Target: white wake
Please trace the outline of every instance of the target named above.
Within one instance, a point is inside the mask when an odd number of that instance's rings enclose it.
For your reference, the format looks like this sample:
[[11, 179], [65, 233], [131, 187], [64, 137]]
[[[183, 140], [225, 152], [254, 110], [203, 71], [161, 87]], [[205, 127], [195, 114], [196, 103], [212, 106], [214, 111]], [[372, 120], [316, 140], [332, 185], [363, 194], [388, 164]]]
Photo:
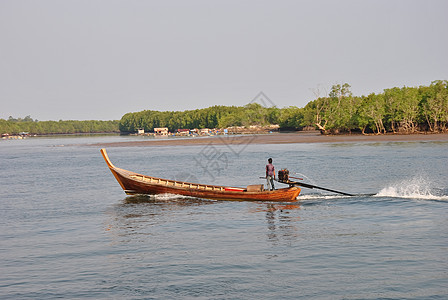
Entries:
[[432, 182], [422, 177], [415, 177], [409, 180], [405, 180], [395, 183], [390, 186], [386, 187], [381, 190], [374, 196], [379, 197], [388, 197], [405, 198], [414, 199], [437, 200], [448, 200], [448, 195], [442, 193], [442, 190], [432, 187]]

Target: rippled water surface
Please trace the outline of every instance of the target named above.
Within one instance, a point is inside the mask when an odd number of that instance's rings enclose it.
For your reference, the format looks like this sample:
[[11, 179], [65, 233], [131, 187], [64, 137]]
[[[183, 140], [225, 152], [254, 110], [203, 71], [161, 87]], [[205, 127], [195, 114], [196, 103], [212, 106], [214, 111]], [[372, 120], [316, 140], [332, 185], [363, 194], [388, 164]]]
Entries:
[[119, 167], [145, 174], [168, 178], [236, 186], [261, 183], [266, 159], [271, 156], [277, 169], [287, 168], [308, 183], [358, 195], [349, 197], [316, 190], [303, 190], [297, 203], [234, 202], [212, 201], [168, 195], [153, 197], [126, 196], [104, 163], [98, 148], [86, 144], [126, 140], [131, 137], [33, 138], [15, 141], [0, 141], [0, 197], [0, 299], [191, 299], [441, 299], [448, 299], [448, 143], [426, 142], [261, 145], [244, 144], [238, 145], [171, 147], [119, 147], [107, 149], [111, 160]]

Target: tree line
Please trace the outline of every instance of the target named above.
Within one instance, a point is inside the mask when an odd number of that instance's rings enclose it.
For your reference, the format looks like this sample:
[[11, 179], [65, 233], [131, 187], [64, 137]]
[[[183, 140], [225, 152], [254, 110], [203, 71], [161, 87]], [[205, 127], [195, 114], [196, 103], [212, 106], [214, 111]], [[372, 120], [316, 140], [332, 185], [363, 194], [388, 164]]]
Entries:
[[274, 107], [270, 108], [266, 108], [256, 103], [252, 103], [242, 107], [232, 106], [213, 106], [208, 108], [183, 111], [159, 111], [147, 110], [139, 112], [125, 114], [120, 121], [119, 128], [121, 132], [135, 132], [139, 129], [143, 129], [146, 131], [152, 131], [156, 128], [162, 127], [166, 127], [172, 132], [178, 129], [209, 128], [226, 128], [232, 126], [240, 126], [261, 125], [276, 124], [278, 117], [278, 109]]
[[308, 103], [303, 109], [304, 117], [303, 124], [314, 125], [325, 133], [336, 133], [358, 131], [365, 133], [414, 133], [419, 131], [434, 132], [442, 132], [447, 131], [448, 119], [448, 81], [444, 80], [432, 81], [431, 86], [408, 87], [385, 89], [383, 93], [378, 94], [372, 93], [367, 96], [356, 97], [352, 95], [349, 84], [334, 85], [327, 97], [320, 97]]
[[86, 133], [100, 133], [119, 132], [119, 120], [111, 121], [96, 121], [98, 120], [80, 121], [71, 120], [65, 121], [40, 121], [34, 120], [29, 116], [22, 118], [17, 118], [9, 117], [9, 120], [0, 119], [0, 133], [17, 134], [24, 132], [32, 134], [63, 134]]
[[224, 128], [232, 126], [244, 126], [278, 124], [281, 129], [300, 130], [306, 127], [311, 128], [317, 128], [323, 132], [331, 134], [355, 132], [382, 134], [390, 132], [413, 133], [418, 131], [441, 132], [447, 130], [448, 120], [448, 81], [444, 80], [433, 81], [430, 86], [408, 87], [385, 89], [383, 93], [378, 94], [372, 93], [366, 96], [353, 96], [349, 83], [334, 85], [326, 97], [318, 97], [302, 108], [292, 106], [284, 108], [266, 107], [256, 103], [251, 103], [245, 106], [213, 106], [208, 108], [184, 111], [159, 111], [147, 110], [139, 112], [125, 114], [120, 121], [119, 128], [121, 132], [136, 132], [139, 128], [149, 132], [158, 127], [168, 127], [171, 132], [181, 128]]
[[448, 80], [438, 80], [432, 82], [429, 86], [407, 87], [386, 89], [380, 94], [372, 93], [366, 96], [354, 96], [350, 90], [350, 85], [346, 83], [333, 85], [326, 96], [320, 97], [318, 91], [315, 100], [309, 102], [302, 108], [292, 106], [283, 108], [271, 107], [265, 107], [257, 103], [251, 103], [244, 106], [214, 106], [202, 109], [182, 111], [160, 111], [148, 110], [126, 114], [118, 121], [37, 121], [28, 116], [23, 119], [15, 119], [11, 117], [7, 120], [0, 119], [0, 133], [13, 133], [28, 132], [32, 134], [120, 132], [125, 133], [135, 133], [139, 128], [149, 132], [158, 127], [167, 127], [172, 132], [184, 128], [188, 129], [199, 128], [225, 128], [235, 126], [267, 125], [278, 124], [281, 130], [301, 130], [305, 128], [316, 128], [327, 134], [348, 133], [353, 132], [382, 134], [391, 132], [414, 133], [419, 131], [434, 132], [446, 132], [448, 128]]
[[300, 130], [304, 125], [304, 118], [303, 109], [293, 106], [280, 109], [276, 107], [265, 107], [257, 103], [251, 103], [244, 106], [213, 106], [208, 108], [183, 111], [161, 111], [147, 110], [139, 112], [125, 114], [120, 121], [119, 127], [121, 132], [126, 132], [130, 133], [135, 132], [139, 129], [143, 129], [146, 131], [153, 131], [154, 128], [167, 127], [172, 133], [178, 129], [209, 128], [225, 128], [238, 126], [247, 127], [255, 125], [264, 126], [278, 124], [281, 129]]

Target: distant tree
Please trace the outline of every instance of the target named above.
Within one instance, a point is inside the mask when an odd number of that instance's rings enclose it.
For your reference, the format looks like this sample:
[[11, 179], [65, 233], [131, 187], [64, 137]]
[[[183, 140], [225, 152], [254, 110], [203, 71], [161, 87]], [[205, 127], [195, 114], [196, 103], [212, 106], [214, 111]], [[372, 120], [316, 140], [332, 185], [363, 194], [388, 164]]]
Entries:
[[420, 87], [420, 92], [422, 99], [421, 104], [422, 110], [422, 114], [429, 127], [430, 131], [437, 132], [441, 130], [446, 130], [448, 119], [448, 81], [444, 80], [439, 80], [437, 81], [433, 81], [429, 87]]
[[399, 123], [403, 118], [403, 114], [401, 110], [401, 105], [404, 101], [403, 98], [403, 94], [400, 88], [395, 87], [393, 88], [384, 90], [386, 115], [385, 116], [386, 123], [392, 132], [397, 132], [399, 128]]
[[289, 106], [291, 107], [284, 108], [280, 110], [280, 114], [278, 122], [280, 127], [282, 128], [289, 129], [296, 129], [294, 130], [300, 129], [303, 127], [304, 115], [304, 109], [293, 106]]
[[359, 119], [358, 121], [359, 127], [364, 135], [367, 126], [378, 134], [387, 133], [383, 123], [383, 119], [385, 114], [385, 106], [384, 95], [376, 95], [373, 93], [364, 98], [361, 105], [359, 111]]

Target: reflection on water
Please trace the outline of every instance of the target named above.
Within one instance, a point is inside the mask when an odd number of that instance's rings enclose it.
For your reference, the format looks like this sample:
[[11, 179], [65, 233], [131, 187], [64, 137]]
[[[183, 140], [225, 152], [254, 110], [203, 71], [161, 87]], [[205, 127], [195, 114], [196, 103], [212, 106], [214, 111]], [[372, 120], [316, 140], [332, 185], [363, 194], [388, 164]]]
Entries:
[[[122, 203], [115, 205], [109, 210], [110, 220], [106, 230], [111, 232], [115, 237], [124, 238], [122, 237], [132, 238], [132, 236], [147, 235], [151, 235], [151, 226], [162, 226], [167, 223], [175, 222], [176, 215], [183, 215], [185, 209], [192, 210], [200, 206], [211, 205], [214, 201], [203, 200], [191, 197], [172, 195], [158, 195], [154, 196], [136, 195], [124, 198]], [[120, 239], [121, 242], [125, 241], [129, 242], [129, 239], [124, 240]]]
[[[204, 216], [202, 212], [205, 206], [216, 206], [216, 210], [220, 210], [222, 214], [230, 213], [219, 208], [222, 205], [226, 205], [226, 201], [219, 201], [200, 199], [191, 197], [172, 195], [168, 195], [151, 196], [139, 195], [127, 197], [121, 203], [114, 206], [109, 212], [110, 218], [105, 230], [110, 233], [116, 238], [114, 242], [130, 242], [133, 237], [143, 235], [150, 235], [160, 230], [159, 226], [174, 226], [183, 222], [191, 223], [189, 220], [185, 221], [185, 215], [189, 218], [195, 218], [196, 222], [200, 222], [209, 221], [213, 223], [222, 222], [226, 220], [219, 221], [212, 215]], [[301, 218], [294, 212], [301, 209], [301, 204], [250, 202], [231, 201], [234, 203], [239, 203], [245, 207], [240, 216], [245, 219], [251, 215], [255, 215], [255, 219], [264, 214], [266, 221], [266, 229], [265, 233], [268, 241], [274, 244], [281, 240], [290, 241], [294, 239], [299, 235], [297, 225]], [[227, 224], [221, 224], [224, 229], [234, 225], [230, 222], [235, 222], [235, 217], [231, 216], [226, 216], [227, 220]], [[212, 224], [214, 228], [218, 224]]]
[[267, 234], [268, 240], [274, 243], [277, 243], [281, 240], [290, 241], [295, 239], [299, 235], [299, 231], [296, 225], [300, 220], [300, 216], [294, 216], [290, 214], [290, 210], [297, 209], [301, 208], [299, 204], [289, 205], [283, 205], [267, 204], [266, 215], [266, 219], [268, 227], [268, 231]]
[[151, 204], [149, 203], [161, 205], [165, 204], [172, 205], [186, 206], [204, 204], [208, 204], [214, 202], [213, 200], [199, 199], [198, 198], [179, 195], [167, 194], [162, 194], [158, 195], [138, 195], [126, 197], [123, 201], [122, 205], [133, 204]]

